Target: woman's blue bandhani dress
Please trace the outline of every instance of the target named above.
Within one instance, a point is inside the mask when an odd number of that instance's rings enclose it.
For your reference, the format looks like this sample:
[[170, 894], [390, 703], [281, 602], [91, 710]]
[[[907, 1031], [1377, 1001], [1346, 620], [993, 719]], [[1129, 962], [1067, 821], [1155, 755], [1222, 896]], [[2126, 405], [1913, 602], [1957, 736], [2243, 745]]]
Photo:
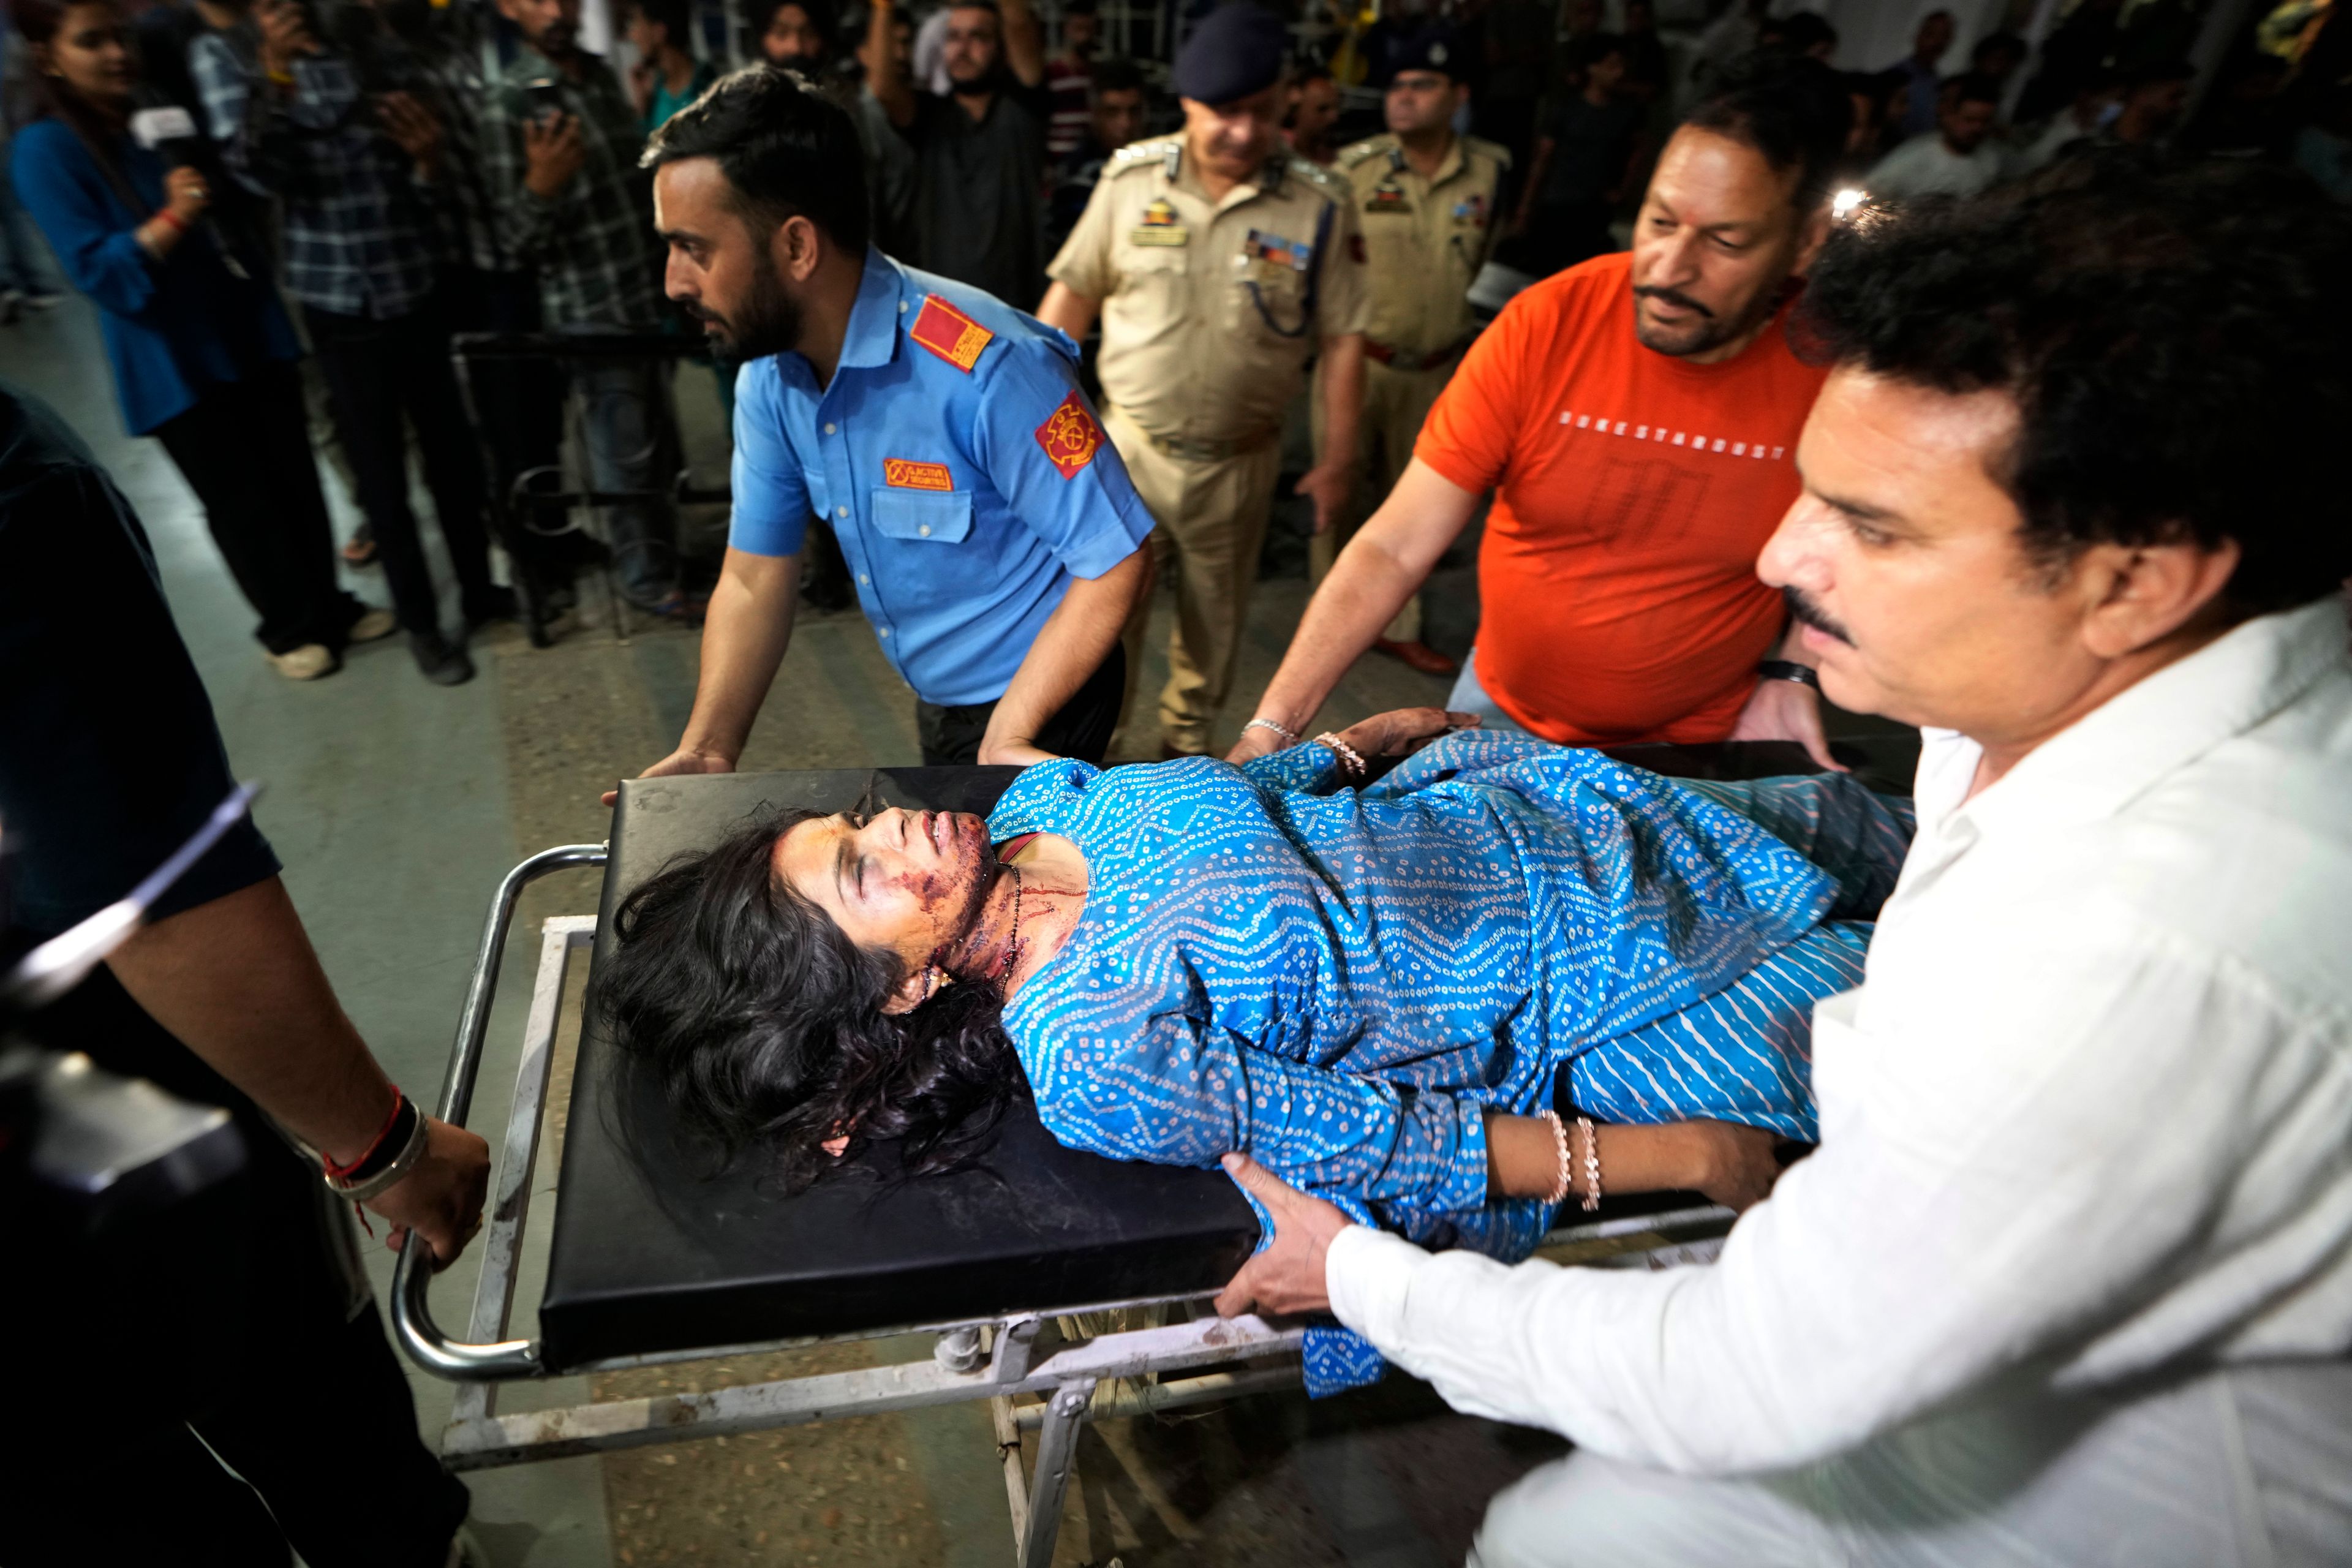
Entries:
[[[1608, 1121], [1654, 1123], [1711, 1116], [1815, 1138], [1807, 1068], [1811, 1004], [1859, 983], [1870, 915], [1891, 889], [1912, 831], [1908, 810], [1838, 774], [1740, 784], [1684, 783], [1522, 735], [1465, 731], [1435, 742], [1362, 790], [1339, 787], [1336, 756], [1321, 745], [1299, 746], [1238, 769], [1207, 759], [1113, 771], [1060, 760], [1024, 770], [991, 816], [995, 840], [1040, 830], [1076, 841], [1090, 864], [1087, 905], [1065, 948], [1007, 1005], [1003, 1016], [1046, 1126], [1062, 1143], [1116, 1158], [1204, 1166], [1243, 1150], [1286, 1181], [1429, 1246], [1466, 1246], [1510, 1261], [1534, 1250], [1551, 1219], [1540, 1200], [1488, 1197], [1485, 1110], [1528, 1114], [1552, 1103], [1555, 1075], [1567, 1065], [1577, 1106]], [[1309, 1334], [1308, 1387], [1323, 1393], [1378, 1375], [1379, 1359], [1351, 1333]]]

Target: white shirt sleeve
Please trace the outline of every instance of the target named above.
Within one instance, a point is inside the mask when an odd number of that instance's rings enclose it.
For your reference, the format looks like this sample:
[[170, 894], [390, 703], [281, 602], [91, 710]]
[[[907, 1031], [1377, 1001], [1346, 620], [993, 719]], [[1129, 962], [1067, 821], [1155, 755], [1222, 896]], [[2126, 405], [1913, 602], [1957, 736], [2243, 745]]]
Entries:
[[[1500, 1264], [1467, 1254], [1433, 1255], [1360, 1226], [1334, 1241], [1327, 1272], [1338, 1317], [1466, 1412], [1549, 1427], [1608, 1456], [1692, 1473], [1779, 1468], [1835, 1454], [2005, 1369], [2032, 1362], [2089, 1377], [2130, 1369], [2202, 1341], [2318, 1269], [2341, 1245], [2273, 1245], [2347, 1196], [2341, 1151], [2352, 1100], [2343, 1052], [2231, 959], [2135, 923], [2128, 910], [2059, 907], [2020, 911], [1965, 953], [1944, 950], [1931, 995], [1914, 995], [1899, 1036], [1861, 1033], [1859, 991], [1821, 1004], [1815, 1040], [1823, 1145], [1737, 1226], [1717, 1264], [1654, 1273]], [[2227, 1209], [2242, 1242], [2171, 1316], [2141, 1310], [2190, 1273]], [[2131, 1343], [2093, 1342], [2128, 1318]]]

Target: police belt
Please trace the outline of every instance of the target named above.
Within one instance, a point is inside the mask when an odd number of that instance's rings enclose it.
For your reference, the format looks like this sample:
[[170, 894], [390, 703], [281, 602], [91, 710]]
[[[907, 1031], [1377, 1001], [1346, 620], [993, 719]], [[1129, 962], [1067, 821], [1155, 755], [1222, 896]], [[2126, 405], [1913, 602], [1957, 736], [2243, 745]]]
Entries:
[[1162, 435], [1145, 428], [1131, 415], [1106, 405], [1105, 414], [1116, 413], [1140, 433], [1150, 446], [1166, 456], [1198, 462], [1218, 462], [1260, 451], [1274, 445], [1281, 435], [1279, 426], [1253, 437], [1234, 440], [1207, 441]]
[[1451, 362], [1464, 351], [1475, 334], [1470, 334], [1438, 351], [1424, 353], [1398, 348], [1366, 338], [1363, 351], [1369, 358], [1394, 371], [1410, 374], [1440, 367]]

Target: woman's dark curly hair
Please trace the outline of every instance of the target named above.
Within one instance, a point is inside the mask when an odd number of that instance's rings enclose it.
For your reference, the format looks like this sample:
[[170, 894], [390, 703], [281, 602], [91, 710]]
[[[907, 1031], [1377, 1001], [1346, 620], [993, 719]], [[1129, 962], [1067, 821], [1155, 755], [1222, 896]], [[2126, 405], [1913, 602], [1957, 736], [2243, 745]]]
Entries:
[[2352, 428], [2352, 216], [2299, 173], [2254, 163], [2170, 162], [2123, 151], [2069, 159], [2032, 179], [1964, 202], [1927, 201], [1891, 212], [1869, 207], [1824, 247], [1805, 289], [1797, 337], [1808, 357], [1956, 394], [1998, 389], [2015, 398], [2021, 416], [2017, 439], [1996, 473], [2024, 513], [2024, 539], [2040, 562], [2060, 567], [2091, 544], [2236, 541], [2242, 553], [2224, 602], [2241, 618], [2296, 606], [2331, 595], [2352, 572], [2352, 530], [2341, 466]]
[[592, 1010], [619, 1047], [651, 1068], [679, 1123], [732, 1160], [758, 1142], [787, 1191], [800, 1191], [839, 1163], [819, 1145], [845, 1131], [855, 1146], [876, 1140], [898, 1140], [901, 1171], [919, 1175], [966, 1163], [1008, 1107], [1030, 1091], [1000, 1021], [1001, 998], [986, 985], [954, 984], [915, 1010], [893, 1017], [880, 1009], [904, 973], [895, 954], [856, 947], [829, 916], [772, 874], [772, 847], [783, 832], [823, 813], [793, 809], [749, 824], [709, 850], [677, 858], [624, 899], [614, 925], [614, 945], [597, 968], [590, 994]]

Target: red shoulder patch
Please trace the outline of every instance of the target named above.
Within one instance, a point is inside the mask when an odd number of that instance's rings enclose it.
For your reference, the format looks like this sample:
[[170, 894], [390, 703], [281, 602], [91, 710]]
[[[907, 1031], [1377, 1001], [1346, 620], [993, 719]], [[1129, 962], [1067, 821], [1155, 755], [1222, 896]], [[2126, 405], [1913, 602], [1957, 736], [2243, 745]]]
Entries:
[[909, 331], [913, 341], [967, 374], [971, 373], [994, 334], [936, 295], [927, 297]]
[[1072, 479], [1089, 463], [1107, 437], [1077, 391], [1073, 390], [1034, 433], [1037, 442], [1066, 479]]

